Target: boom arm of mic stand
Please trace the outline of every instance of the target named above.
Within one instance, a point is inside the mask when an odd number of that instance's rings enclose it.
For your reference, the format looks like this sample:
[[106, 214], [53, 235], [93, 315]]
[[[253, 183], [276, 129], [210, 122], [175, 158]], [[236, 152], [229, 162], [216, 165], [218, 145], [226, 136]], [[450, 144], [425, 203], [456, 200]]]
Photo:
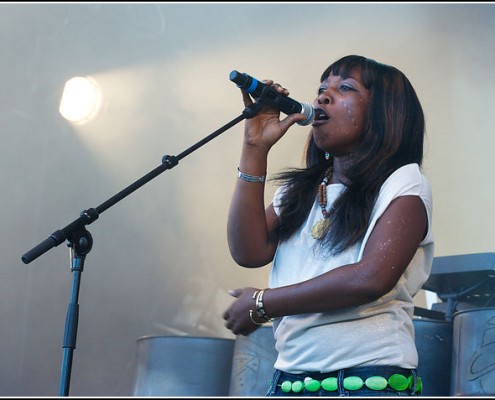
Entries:
[[28, 264], [42, 255], [52, 248], [59, 245], [72, 236], [73, 232], [93, 222], [98, 219], [100, 214], [133, 192], [159, 175], [166, 170], [175, 167], [180, 160], [243, 120], [254, 117], [260, 110], [260, 105], [256, 102], [242, 110], [242, 114], [181, 153], [176, 156], [165, 155], [162, 159], [162, 164], [100, 205], [95, 208], [91, 208], [82, 212], [78, 218], [63, 228], [54, 232], [46, 239], [24, 254], [21, 258], [24, 263]]

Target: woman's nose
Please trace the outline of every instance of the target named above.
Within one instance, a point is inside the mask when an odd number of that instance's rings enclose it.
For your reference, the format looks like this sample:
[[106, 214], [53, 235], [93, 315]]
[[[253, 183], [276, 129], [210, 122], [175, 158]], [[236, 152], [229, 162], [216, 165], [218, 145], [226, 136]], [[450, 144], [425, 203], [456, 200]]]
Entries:
[[326, 104], [330, 104], [332, 101], [331, 95], [327, 89], [319, 94], [316, 100], [319, 105]]

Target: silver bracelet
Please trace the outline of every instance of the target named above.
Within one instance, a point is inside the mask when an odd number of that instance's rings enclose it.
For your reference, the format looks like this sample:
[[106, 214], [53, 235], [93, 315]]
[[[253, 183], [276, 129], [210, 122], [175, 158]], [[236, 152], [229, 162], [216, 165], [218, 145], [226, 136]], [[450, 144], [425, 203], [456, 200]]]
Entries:
[[267, 314], [264, 307], [263, 297], [265, 290], [261, 290], [257, 293], [255, 301], [255, 311], [257, 316], [262, 320], [266, 322], [270, 322], [272, 320], [271, 319]]
[[241, 172], [238, 167], [238, 177], [243, 180], [247, 182], [257, 183], [261, 183], [265, 182], [266, 178], [266, 175], [258, 176], [249, 175], [242, 172]]

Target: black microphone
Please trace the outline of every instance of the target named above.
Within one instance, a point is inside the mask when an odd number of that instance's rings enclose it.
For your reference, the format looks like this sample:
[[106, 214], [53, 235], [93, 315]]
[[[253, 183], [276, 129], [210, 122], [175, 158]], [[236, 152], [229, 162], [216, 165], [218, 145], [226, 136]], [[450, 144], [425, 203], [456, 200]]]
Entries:
[[259, 81], [245, 73], [241, 73], [235, 70], [230, 73], [230, 80], [234, 82], [237, 86], [253, 96], [256, 99], [261, 99], [264, 103], [272, 106], [284, 113], [288, 115], [296, 113], [300, 113], [306, 115], [306, 120], [296, 122], [304, 126], [312, 123], [315, 116], [315, 111], [311, 104], [307, 102], [301, 103], [291, 98], [281, 94], [269, 86]]

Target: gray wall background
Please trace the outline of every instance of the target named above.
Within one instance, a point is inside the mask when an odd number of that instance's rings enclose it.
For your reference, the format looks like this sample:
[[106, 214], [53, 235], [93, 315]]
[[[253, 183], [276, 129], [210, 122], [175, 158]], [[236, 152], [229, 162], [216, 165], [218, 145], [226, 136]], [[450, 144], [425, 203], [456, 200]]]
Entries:
[[[434, 223], [437, 256], [493, 251], [495, 143], [494, 121], [495, 8], [493, 4], [241, 3], [4, 3], [0, 4], [1, 153], [0, 270], [0, 396], [53, 396], [58, 394], [65, 318], [73, 283], [66, 244], [54, 248], [26, 266], [20, 256], [78, 217], [82, 210], [97, 206], [157, 166], [165, 154], [177, 155], [242, 113], [243, 107], [239, 90], [228, 78], [233, 68], [261, 79], [271, 78], [288, 86], [292, 97], [301, 101], [313, 101], [322, 71], [337, 58], [355, 52], [398, 67], [411, 79], [425, 108], [428, 135], [424, 168], [434, 188]], [[231, 300], [226, 291], [238, 286], [266, 286], [269, 268], [245, 271], [231, 261], [226, 240], [227, 210], [236, 175], [242, 137], [241, 122], [105, 212], [88, 229], [95, 240], [81, 277], [79, 326], [70, 387], [71, 396], [131, 396], [138, 338], [147, 335], [184, 335], [233, 338], [220, 316]], [[69, 77], [89, 75], [99, 82], [103, 93], [103, 108], [95, 120], [83, 126], [72, 125], [57, 112], [63, 88]], [[296, 126], [272, 152], [269, 174], [301, 163], [302, 149], [309, 128]], [[425, 293], [419, 293], [418, 302], [423, 303]]]

